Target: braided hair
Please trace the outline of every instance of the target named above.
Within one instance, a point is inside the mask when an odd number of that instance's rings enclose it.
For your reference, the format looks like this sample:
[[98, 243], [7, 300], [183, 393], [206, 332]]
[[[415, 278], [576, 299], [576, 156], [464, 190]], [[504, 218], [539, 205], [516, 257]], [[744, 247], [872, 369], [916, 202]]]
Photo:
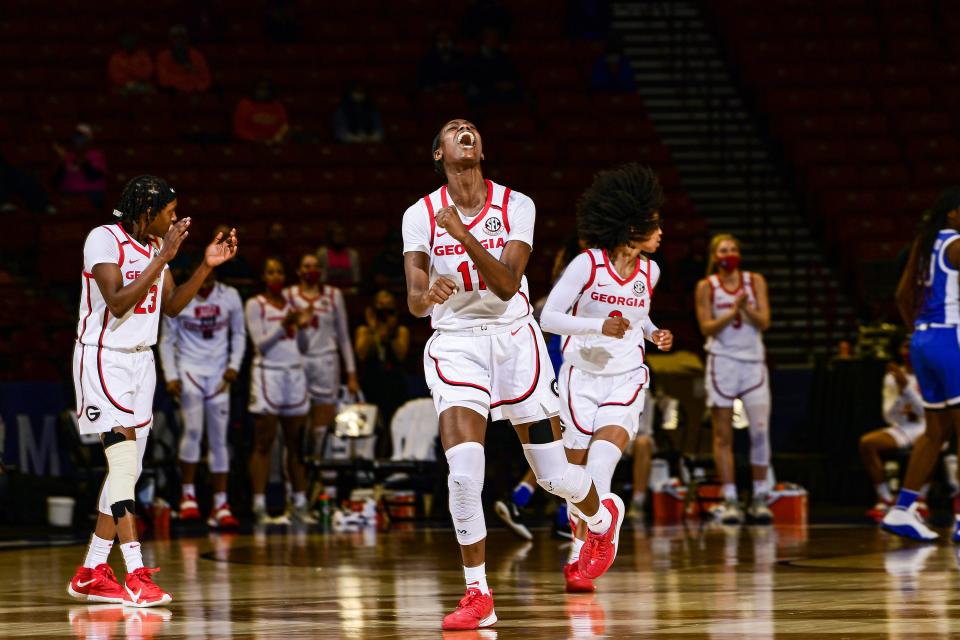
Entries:
[[907, 267], [909, 271], [909, 279], [922, 294], [914, 297], [914, 307], [917, 311], [929, 293], [929, 288], [927, 280], [934, 245], [940, 230], [948, 227], [947, 217], [950, 212], [960, 207], [960, 187], [951, 187], [942, 192], [931, 209], [924, 212]]
[[602, 248], [610, 251], [638, 237], [647, 237], [661, 225], [659, 212], [664, 200], [662, 189], [655, 173], [649, 167], [630, 162], [617, 168], [596, 173], [592, 184], [579, 199], [577, 205], [577, 222], [579, 234], [588, 247]]
[[164, 179], [149, 175], [143, 175], [131, 179], [125, 186], [121, 194], [119, 202], [113, 212], [122, 226], [129, 232], [134, 232], [134, 227], [143, 215], [147, 214], [147, 225], [160, 213], [160, 211], [176, 198], [176, 193]]

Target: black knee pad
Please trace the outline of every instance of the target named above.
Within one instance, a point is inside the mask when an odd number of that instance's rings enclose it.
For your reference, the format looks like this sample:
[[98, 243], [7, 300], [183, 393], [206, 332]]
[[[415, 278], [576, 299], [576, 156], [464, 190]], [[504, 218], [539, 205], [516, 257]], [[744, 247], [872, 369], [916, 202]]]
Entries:
[[532, 425], [529, 429], [530, 444], [549, 444], [555, 440], [550, 419], [544, 419]]
[[106, 449], [113, 445], [126, 441], [126, 439], [123, 433], [112, 431], [102, 434], [101, 439], [104, 449]]
[[135, 512], [135, 504], [133, 500], [124, 500], [119, 502], [118, 502], [111, 505], [111, 510], [115, 523], [118, 523], [127, 513], [134, 514]]

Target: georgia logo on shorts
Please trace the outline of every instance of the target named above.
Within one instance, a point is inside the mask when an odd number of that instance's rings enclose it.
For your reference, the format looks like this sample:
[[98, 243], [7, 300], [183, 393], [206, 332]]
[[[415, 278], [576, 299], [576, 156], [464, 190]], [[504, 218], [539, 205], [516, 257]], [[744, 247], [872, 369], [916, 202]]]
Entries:
[[99, 419], [102, 413], [99, 407], [94, 406], [88, 406], [85, 410], [85, 416], [89, 421], [94, 422]]
[[554, 379], [551, 384], [551, 389], [555, 396], [559, 397], [559, 387], [557, 379]]
[[502, 223], [500, 219], [494, 217], [486, 220], [484, 224], [484, 230], [487, 234], [492, 236], [499, 234], [502, 228]]
[[636, 296], [641, 296], [645, 293], [646, 289], [645, 284], [641, 281], [636, 281], [633, 285], [633, 291]]

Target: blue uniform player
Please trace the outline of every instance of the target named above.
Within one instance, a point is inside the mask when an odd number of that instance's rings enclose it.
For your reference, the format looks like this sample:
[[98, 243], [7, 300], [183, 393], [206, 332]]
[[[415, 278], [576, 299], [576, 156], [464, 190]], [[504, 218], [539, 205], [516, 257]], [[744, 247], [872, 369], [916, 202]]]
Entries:
[[[960, 433], [960, 188], [954, 187], [942, 193], [934, 206], [925, 216], [897, 290], [897, 305], [906, 323], [915, 327], [911, 343], [912, 361], [920, 388], [925, 411], [926, 431], [916, 442], [896, 506], [889, 510], [882, 523], [883, 529], [896, 535], [923, 541], [934, 541], [939, 535], [929, 528], [917, 513], [916, 504], [919, 489], [927, 480], [952, 429]], [[952, 538], [954, 542], [960, 542], [960, 514], [955, 514]]]

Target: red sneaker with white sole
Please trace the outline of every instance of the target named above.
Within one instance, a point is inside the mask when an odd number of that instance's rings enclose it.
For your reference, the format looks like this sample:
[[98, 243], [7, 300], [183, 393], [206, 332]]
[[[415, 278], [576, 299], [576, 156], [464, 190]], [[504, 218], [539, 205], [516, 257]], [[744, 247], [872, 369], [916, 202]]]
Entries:
[[930, 510], [925, 498], [918, 498], [916, 502], [917, 508], [917, 513], [925, 520], [929, 519]]
[[82, 566], [78, 568], [68, 587], [67, 591], [70, 596], [77, 599], [92, 602], [112, 603], [119, 604], [124, 601], [124, 590], [117, 579], [109, 564], [103, 563], [92, 569]]
[[478, 588], [472, 587], [467, 589], [465, 595], [459, 602], [457, 608], [443, 619], [442, 630], [473, 630], [492, 626], [497, 620], [494, 608], [492, 589], [489, 594], [483, 594]]
[[228, 503], [225, 503], [219, 507], [213, 510], [207, 522], [209, 527], [222, 530], [230, 530], [239, 528], [239, 522], [234, 516]]
[[624, 504], [621, 498], [615, 494], [609, 493], [600, 497], [601, 505], [608, 509], [612, 517], [611, 525], [606, 532], [602, 534], [588, 533], [588, 537], [581, 550], [579, 561], [579, 569], [582, 576], [588, 579], [597, 579], [606, 572], [615, 560], [619, 541], [619, 535], [625, 512]]
[[579, 567], [579, 563], [576, 561], [565, 564], [563, 572], [566, 584], [565, 592], [572, 593], [587, 593], [596, 591], [593, 581], [581, 575]]
[[179, 511], [179, 519], [182, 521], [186, 521], [201, 520], [201, 514], [195, 496], [186, 493], [181, 500]]
[[148, 607], [164, 605], [172, 601], [172, 596], [164, 591], [153, 582], [152, 574], [158, 572], [160, 568], [152, 568], [142, 567], [126, 575], [125, 579], [123, 604], [128, 606], [143, 607]]
[[867, 516], [878, 523], [882, 521], [889, 509], [893, 506], [894, 502], [881, 499], [878, 499], [877, 503], [870, 509], [866, 513]]

